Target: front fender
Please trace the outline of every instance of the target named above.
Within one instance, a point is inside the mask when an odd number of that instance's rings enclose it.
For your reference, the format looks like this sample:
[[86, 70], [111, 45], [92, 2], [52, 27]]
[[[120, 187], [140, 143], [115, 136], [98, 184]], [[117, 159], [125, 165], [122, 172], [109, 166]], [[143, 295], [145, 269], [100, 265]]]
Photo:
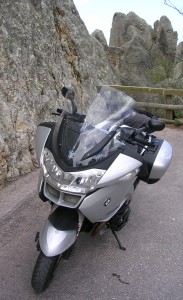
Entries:
[[43, 253], [47, 256], [53, 256], [58, 255], [62, 253], [68, 249], [75, 241], [77, 236], [78, 228], [78, 214], [75, 210], [64, 207], [57, 207], [54, 211], [49, 217], [46, 221], [40, 233], [39, 244], [40, 242], [40, 247]]

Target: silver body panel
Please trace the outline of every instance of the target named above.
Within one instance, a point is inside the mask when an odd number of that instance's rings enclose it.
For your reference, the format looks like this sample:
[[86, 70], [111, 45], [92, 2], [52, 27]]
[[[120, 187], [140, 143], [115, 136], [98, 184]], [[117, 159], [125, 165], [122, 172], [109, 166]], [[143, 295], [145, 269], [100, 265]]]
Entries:
[[84, 215], [93, 223], [98, 222], [108, 221], [118, 210], [127, 199], [128, 199], [132, 200], [134, 189], [134, 188], [133, 184], [136, 178], [135, 177], [133, 178], [127, 182], [122, 182], [106, 187], [100, 189], [85, 198], [79, 208], [79, 209], [82, 213]]
[[123, 154], [119, 154], [118, 156], [110, 167], [98, 183], [97, 187], [106, 186], [106, 184], [110, 185], [120, 181], [122, 177], [129, 173], [138, 168], [142, 165], [142, 163], [135, 159]]
[[131, 199], [134, 191], [134, 186], [133, 184], [136, 178], [135, 175], [130, 178], [123, 181], [124, 176], [135, 170], [140, 167], [142, 163], [135, 159], [130, 157], [123, 154], [119, 154], [115, 160], [98, 183], [97, 187], [100, 188], [95, 192], [90, 195], [85, 197], [79, 208], [79, 209], [92, 223], [99, 222], [108, 221], [119, 209], [126, 200], [127, 198]]
[[118, 210], [128, 197], [131, 199], [134, 191], [134, 186], [133, 184], [136, 178], [133, 174], [131, 178], [124, 180], [124, 176], [137, 169], [143, 164], [135, 159], [130, 157], [123, 154], [119, 154], [115, 160], [98, 183], [97, 187], [100, 188], [95, 192], [85, 198], [78, 209], [93, 223], [98, 222], [108, 221]]
[[149, 179], [159, 179], [164, 175], [170, 164], [172, 159], [172, 156], [173, 152], [172, 147], [168, 142], [164, 140], [158, 153], [153, 165], [151, 172], [149, 176]]

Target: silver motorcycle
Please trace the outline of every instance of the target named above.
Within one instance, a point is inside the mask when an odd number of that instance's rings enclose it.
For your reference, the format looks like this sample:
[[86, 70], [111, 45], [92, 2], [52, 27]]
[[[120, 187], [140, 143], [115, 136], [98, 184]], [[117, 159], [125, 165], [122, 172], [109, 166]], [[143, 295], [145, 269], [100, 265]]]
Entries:
[[87, 232], [94, 236], [111, 230], [121, 250], [125, 250], [117, 235], [117, 231], [121, 230], [128, 220], [130, 212], [130, 205], [135, 190], [140, 181], [152, 184], [160, 180], [168, 168], [172, 158], [172, 147], [168, 142], [153, 135], [154, 131], [164, 130], [165, 124], [154, 115], [135, 108], [135, 101], [130, 97], [116, 88], [102, 87], [85, 113], [81, 114], [77, 112], [77, 108], [74, 90], [72, 88], [62, 87], [62, 94], [71, 104], [72, 111], [68, 112], [58, 108], [55, 114], [60, 116], [58, 122], [43, 122], [38, 126], [36, 138], [36, 147], [37, 157], [40, 164], [40, 174], [38, 187], [40, 200], [49, 202], [51, 206], [51, 212], [41, 230], [36, 236], [37, 249], [39, 250], [39, 255], [33, 271], [31, 280], [32, 286], [36, 292], [42, 292], [49, 286], [59, 262], [63, 259], [68, 259], [72, 253], [77, 239], [81, 232]]

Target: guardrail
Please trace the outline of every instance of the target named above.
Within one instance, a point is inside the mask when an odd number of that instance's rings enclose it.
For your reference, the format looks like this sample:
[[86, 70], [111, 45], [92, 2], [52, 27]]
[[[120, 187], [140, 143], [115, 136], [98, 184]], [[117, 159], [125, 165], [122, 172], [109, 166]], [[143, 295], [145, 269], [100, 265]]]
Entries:
[[130, 93], [144, 93], [155, 94], [164, 95], [166, 100], [167, 104], [152, 103], [144, 102], [136, 102], [136, 106], [142, 108], [146, 109], [150, 108], [157, 109], [161, 109], [165, 110], [165, 116], [167, 116], [163, 119], [166, 123], [179, 125], [183, 125], [183, 119], [179, 119], [175, 118], [175, 111], [183, 111], [183, 105], [175, 105], [171, 104], [172, 102], [172, 96], [183, 96], [183, 89], [172, 89], [156, 88], [146, 87], [128, 86], [110, 85], [110, 86], [122, 91]]

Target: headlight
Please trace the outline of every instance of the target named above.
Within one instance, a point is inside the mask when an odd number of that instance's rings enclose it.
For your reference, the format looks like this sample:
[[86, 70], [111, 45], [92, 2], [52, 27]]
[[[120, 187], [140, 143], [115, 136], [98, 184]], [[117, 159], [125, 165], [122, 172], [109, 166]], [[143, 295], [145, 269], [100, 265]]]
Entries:
[[96, 186], [98, 182], [104, 174], [105, 170], [96, 169], [92, 169], [84, 171], [78, 172], [64, 172], [57, 164], [52, 154], [49, 150], [45, 148], [43, 154], [42, 162], [41, 165], [43, 169], [44, 175], [48, 182], [53, 186], [59, 189], [60, 190], [69, 192], [76, 193], [84, 194], [91, 190], [95, 189]]

